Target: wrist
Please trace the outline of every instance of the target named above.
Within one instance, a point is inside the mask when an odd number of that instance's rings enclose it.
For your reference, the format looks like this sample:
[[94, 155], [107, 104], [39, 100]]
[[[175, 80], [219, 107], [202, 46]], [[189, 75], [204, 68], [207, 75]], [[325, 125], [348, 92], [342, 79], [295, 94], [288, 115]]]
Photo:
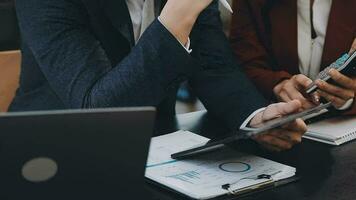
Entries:
[[161, 22], [168, 30], [170, 32], [183, 44], [186, 44], [187, 42], [192, 29], [199, 15], [199, 13], [198, 12], [190, 11], [186, 11], [183, 9], [178, 8], [180, 7], [175, 7], [170, 4], [167, 3], [165, 7], [162, 11], [159, 17]]
[[263, 121], [263, 111], [258, 112], [254, 117], [253, 117], [249, 123], [249, 125], [247, 126], [252, 127], [256, 127], [262, 123]]

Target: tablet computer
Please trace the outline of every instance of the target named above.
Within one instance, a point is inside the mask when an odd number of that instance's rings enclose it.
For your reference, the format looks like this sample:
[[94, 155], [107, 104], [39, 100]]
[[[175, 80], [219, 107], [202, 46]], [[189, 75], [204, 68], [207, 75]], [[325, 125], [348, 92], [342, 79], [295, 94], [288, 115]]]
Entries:
[[186, 158], [218, 149], [224, 147], [225, 145], [241, 139], [248, 139], [254, 136], [265, 134], [269, 130], [280, 127], [294, 121], [295, 120], [300, 118], [304, 119], [311, 115], [318, 113], [331, 106], [331, 103], [327, 103], [325, 104], [320, 104], [320, 105], [310, 109], [297, 113], [278, 118], [271, 120], [261, 124], [257, 127], [253, 128], [246, 128], [238, 130], [237, 133], [223, 139], [217, 141], [209, 142], [203, 145], [199, 146], [180, 152], [175, 153], [171, 155], [172, 159], [182, 159]]

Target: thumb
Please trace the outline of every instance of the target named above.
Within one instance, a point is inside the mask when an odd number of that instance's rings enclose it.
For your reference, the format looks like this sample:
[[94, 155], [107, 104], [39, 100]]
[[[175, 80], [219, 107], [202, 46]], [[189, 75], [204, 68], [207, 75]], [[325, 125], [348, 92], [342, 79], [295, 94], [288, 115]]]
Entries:
[[263, 121], [267, 121], [270, 120], [290, 114], [294, 113], [301, 109], [302, 105], [300, 101], [298, 100], [294, 100], [287, 103], [278, 103], [268, 106], [264, 112], [262, 117]]
[[356, 51], [356, 39], [354, 39], [354, 40], [349, 53], [351, 54], [352, 53], [355, 51]]
[[296, 81], [300, 89], [306, 89], [309, 85], [313, 83], [313, 81], [311, 79], [304, 75], [301, 74], [296, 76]]

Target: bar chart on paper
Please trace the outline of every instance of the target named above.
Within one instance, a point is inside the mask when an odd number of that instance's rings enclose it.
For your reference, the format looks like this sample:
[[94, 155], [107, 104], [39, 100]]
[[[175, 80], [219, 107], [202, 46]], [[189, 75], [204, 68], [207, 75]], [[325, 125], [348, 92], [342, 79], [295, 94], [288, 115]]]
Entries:
[[167, 176], [167, 178], [171, 178], [179, 180], [187, 183], [194, 184], [194, 180], [200, 180], [201, 178], [200, 173], [195, 171], [189, 171], [187, 172], [183, 172], [185, 173], [178, 174]]

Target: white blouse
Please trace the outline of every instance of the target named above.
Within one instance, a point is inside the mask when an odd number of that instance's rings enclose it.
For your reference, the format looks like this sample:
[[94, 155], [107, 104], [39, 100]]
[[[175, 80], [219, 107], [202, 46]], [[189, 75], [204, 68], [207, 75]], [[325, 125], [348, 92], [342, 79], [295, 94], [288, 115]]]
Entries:
[[137, 42], [143, 33], [146, 29], [154, 20], [156, 16], [154, 10], [155, 6], [154, 4], [154, 0], [126, 0], [126, 3], [128, 7], [130, 13], [131, 21], [132, 19], [133, 30], [135, 41]]
[[[310, 0], [297, 0], [298, 8], [298, 45], [299, 67], [300, 72], [305, 75], [314, 80], [320, 71], [324, 45], [325, 39], [329, 18], [329, 16], [332, 4], [332, 0], [314, 0], [313, 11], [313, 18], [311, 22], [311, 16], [310, 7]], [[316, 33], [316, 38], [312, 39], [311, 23], [313, 23], [314, 28]]]

